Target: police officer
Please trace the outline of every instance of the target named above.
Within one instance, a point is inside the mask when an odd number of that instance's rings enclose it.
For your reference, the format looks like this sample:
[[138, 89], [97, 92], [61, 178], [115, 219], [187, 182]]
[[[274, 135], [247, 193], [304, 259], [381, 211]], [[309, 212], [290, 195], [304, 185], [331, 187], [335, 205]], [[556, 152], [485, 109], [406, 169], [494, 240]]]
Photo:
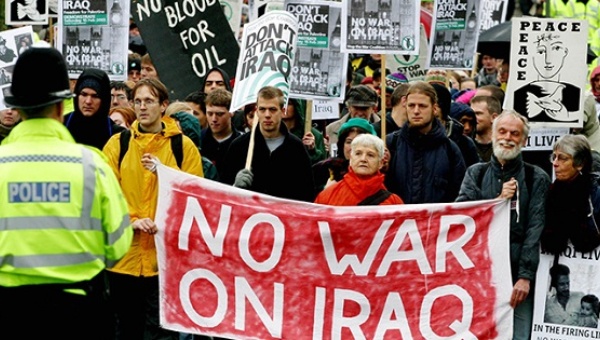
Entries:
[[23, 122], [13, 129], [0, 148], [0, 275], [0, 339], [14, 338], [100, 339], [109, 337], [111, 328], [107, 314], [104, 269], [127, 253], [131, 243], [132, 234], [126, 202], [114, 173], [105, 161], [99, 150], [77, 144], [62, 123], [63, 99], [71, 97], [65, 61], [58, 51], [48, 46], [34, 46], [23, 53], [16, 62], [10, 96], [4, 98], [5, 104], [18, 110]]

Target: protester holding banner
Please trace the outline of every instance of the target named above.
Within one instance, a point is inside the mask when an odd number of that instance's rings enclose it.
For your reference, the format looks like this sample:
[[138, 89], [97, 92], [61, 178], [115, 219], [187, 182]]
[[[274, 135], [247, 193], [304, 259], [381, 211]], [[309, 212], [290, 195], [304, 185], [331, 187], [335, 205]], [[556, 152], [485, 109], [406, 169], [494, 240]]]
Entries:
[[108, 116], [111, 105], [111, 94], [109, 77], [103, 70], [89, 68], [83, 71], [77, 80], [75, 87], [75, 110], [64, 117], [64, 124], [69, 130], [77, 142], [102, 149], [112, 135], [125, 130], [123, 128], [112, 121]]
[[376, 135], [375, 130], [369, 122], [361, 118], [351, 118], [341, 126], [338, 132], [339, 138], [336, 147], [337, 155], [320, 162], [313, 166], [313, 170], [317, 191], [319, 191], [328, 186], [341, 180], [347, 172], [351, 153], [351, 144], [354, 138], [361, 134], [369, 134]]
[[110, 166], [119, 179], [129, 206], [129, 212], [135, 233], [132, 246], [124, 258], [111, 269], [109, 279], [113, 301], [118, 319], [118, 332], [122, 339], [144, 339], [148, 338], [177, 339], [179, 334], [160, 328], [158, 320], [159, 316], [158, 303], [158, 267], [154, 239], [157, 229], [155, 218], [158, 195], [158, 180], [154, 170], [157, 162], [197, 176], [203, 176], [202, 163], [198, 149], [190, 139], [182, 134], [172, 119], [161, 119], [168, 105], [168, 90], [158, 79], [142, 79], [137, 83], [132, 92], [137, 120], [126, 133], [117, 134], [110, 139], [103, 150], [109, 161]]
[[[248, 133], [241, 136], [233, 141], [223, 161], [223, 182], [242, 188], [279, 197], [312, 202], [315, 196], [315, 189], [310, 160], [301, 140], [289, 132], [282, 122], [282, 118], [285, 108], [284, 93], [279, 89], [272, 86], [267, 86], [259, 89], [257, 104], [258, 125], [254, 134]], [[250, 148], [251, 137], [254, 137], [254, 143], [253, 155], [250, 169], [244, 169], [245, 162]]]
[[384, 185], [384, 176], [380, 171], [383, 165], [384, 149], [384, 142], [379, 138], [371, 134], [361, 134], [352, 140], [348, 172], [344, 176], [342, 180], [328, 187], [317, 196], [315, 203], [339, 206], [372, 205], [404, 204], [402, 199], [398, 196], [387, 191]]
[[436, 90], [427, 82], [415, 82], [410, 87], [407, 93], [406, 105], [408, 112], [408, 121], [400, 130], [388, 135], [386, 142], [391, 155], [390, 166], [386, 176], [386, 186], [409, 204], [451, 202], [456, 198], [466, 169], [464, 159], [458, 146], [446, 136], [446, 129], [435, 116], [434, 111], [439, 110]]
[[600, 222], [600, 190], [598, 182], [598, 174], [591, 174], [592, 156], [590, 145], [584, 136], [576, 135], [565, 135], [554, 144], [551, 159], [556, 179], [550, 187], [546, 204], [546, 224], [542, 237], [542, 245], [545, 250], [558, 254], [567, 249], [569, 239], [576, 250], [585, 253], [595, 249], [600, 243], [600, 233], [596, 222]]
[[468, 169], [461, 187], [457, 202], [497, 198], [511, 200], [510, 251], [513, 289], [510, 304], [514, 309], [514, 330], [513, 339], [529, 339], [531, 334], [533, 313], [534, 280], [539, 262], [539, 246], [540, 238], [545, 221], [545, 200], [550, 180], [547, 174], [537, 166], [524, 163], [521, 154], [521, 149], [526, 143], [529, 132], [528, 119], [514, 111], [505, 111], [493, 122], [493, 156], [491, 162], [475, 164]]

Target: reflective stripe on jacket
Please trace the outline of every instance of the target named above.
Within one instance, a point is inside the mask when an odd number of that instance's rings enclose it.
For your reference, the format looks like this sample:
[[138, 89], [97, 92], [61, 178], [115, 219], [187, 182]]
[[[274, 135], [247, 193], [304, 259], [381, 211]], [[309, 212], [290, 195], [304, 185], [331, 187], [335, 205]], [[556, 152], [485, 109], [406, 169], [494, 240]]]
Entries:
[[71, 283], [89, 280], [124, 255], [130, 247], [132, 235], [126, 202], [116, 179], [102, 154], [98, 150], [76, 144], [67, 129], [55, 119], [27, 119], [13, 129], [0, 148], [0, 205], [4, 208], [0, 209], [0, 286], [16, 286], [51, 283]]

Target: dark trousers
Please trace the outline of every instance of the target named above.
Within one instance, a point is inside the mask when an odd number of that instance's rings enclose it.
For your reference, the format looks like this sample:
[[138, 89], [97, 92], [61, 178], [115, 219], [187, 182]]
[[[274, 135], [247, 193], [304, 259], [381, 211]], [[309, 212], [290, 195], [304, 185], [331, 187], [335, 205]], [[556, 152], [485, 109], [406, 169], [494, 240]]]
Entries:
[[[9, 288], [0, 286], [0, 339], [82, 339], [111, 339], [112, 329], [110, 314], [106, 298], [106, 292], [103, 274], [91, 281], [82, 284], [64, 285], [55, 284], [49, 285], [34, 285]], [[81, 293], [85, 292], [85, 295], [68, 292], [64, 289], [76, 289]]]
[[108, 276], [109, 280], [111, 295], [111, 302], [116, 313], [117, 321], [117, 339], [128, 340], [146, 340], [153, 339], [178, 340], [179, 333], [164, 329], [159, 326], [159, 285], [158, 276], [150, 277], [139, 277], [109, 272]]

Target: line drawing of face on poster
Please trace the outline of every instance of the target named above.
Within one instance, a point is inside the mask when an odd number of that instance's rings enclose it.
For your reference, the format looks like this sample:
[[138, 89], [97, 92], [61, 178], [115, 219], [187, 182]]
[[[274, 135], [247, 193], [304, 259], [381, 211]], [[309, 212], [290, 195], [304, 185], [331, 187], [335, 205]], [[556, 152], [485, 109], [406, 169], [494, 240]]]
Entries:
[[534, 67], [540, 76], [542, 78], [548, 80], [559, 80], [560, 75], [559, 73], [562, 69], [564, 65], [564, 62], [569, 52], [568, 48], [566, 47], [558, 34], [547, 33], [549, 34], [542, 34], [538, 36], [535, 44], [537, 45], [536, 50], [533, 55], [533, 61]]
[[533, 35], [533, 50], [531, 54], [531, 61], [537, 74], [537, 79], [519, 88], [515, 93], [515, 110], [526, 115], [531, 121], [550, 121], [569, 122], [578, 120], [576, 114], [580, 108], [580, 101], [581, 89], [574, 85], [560, 80], [562, 72], [567, 72], [563, 65], [568, 62], [569, 50], [565, 45], [564, 37], [559, 34], [550, 32]]

